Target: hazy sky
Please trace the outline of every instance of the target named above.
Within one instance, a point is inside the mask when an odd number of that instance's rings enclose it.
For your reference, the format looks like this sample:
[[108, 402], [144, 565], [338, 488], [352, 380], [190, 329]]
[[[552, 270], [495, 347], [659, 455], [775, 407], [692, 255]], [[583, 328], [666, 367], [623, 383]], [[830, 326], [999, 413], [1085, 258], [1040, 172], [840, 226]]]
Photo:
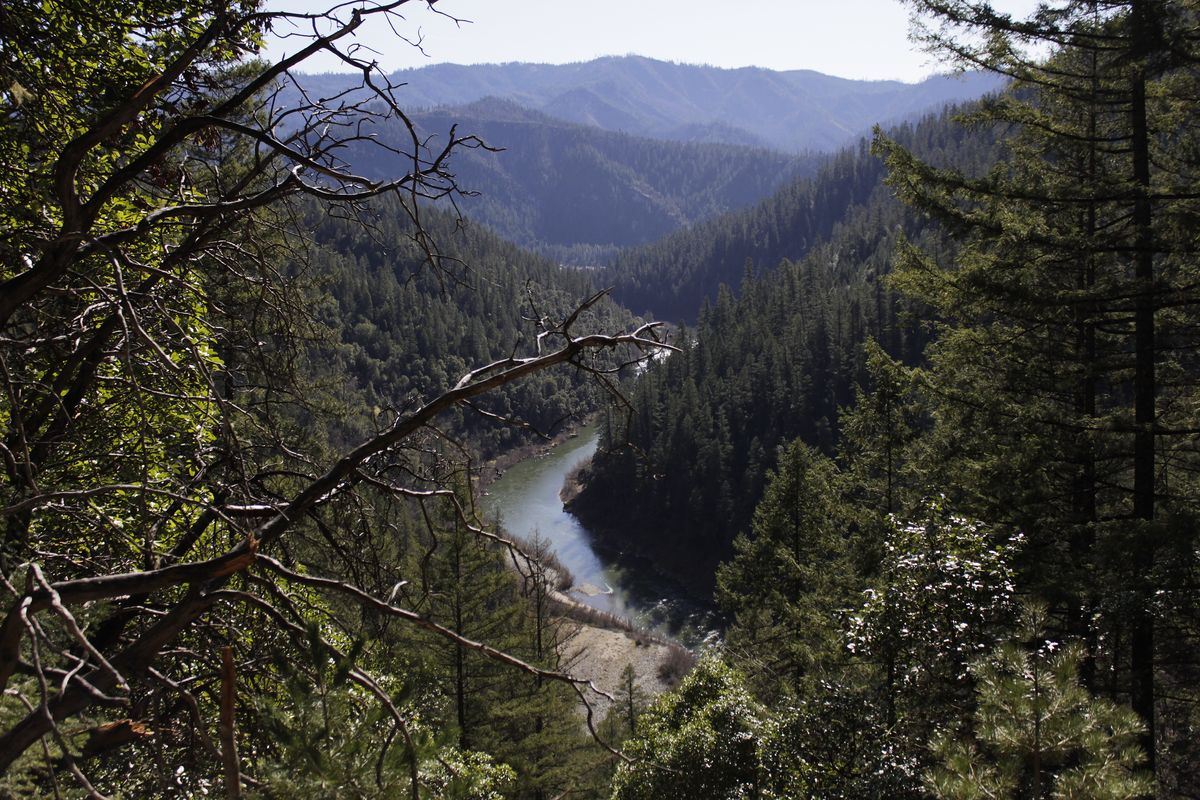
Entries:
[[[400, 31], [412, 38], [422, 35], [425, 54], [399, 41], [382, 25], [368, 31], [358, 40], [377, 51], [376, 60], [388, 70], [445, 62], [466, 64], [517, 61], [559, 63], [588, 60], [603, 55], [638, 54], [666, 60], [730, 67], [753, 65], [774, 69], [810, 69], [847, 78], [917, 80], [939, 70], [937, 64], [908, 41], [908, 11], [898, 0], [438, 0], [437, 9], [467, 21], [458, 25], [415, 1], [404, 8], [405, 22]], [[1034, 0], [1001, 0], [993, 5], [1023, 14], [1035, 5]], [[333, 61], [312, 61], [305, 71], [341, 70]], [[287, 52], [287, 43], [274, 47], [275, 52]], [[301, 0], [311, 9], [319, 0]], [[277, 0], [277, 6], [293, 6], [286, 0]]]

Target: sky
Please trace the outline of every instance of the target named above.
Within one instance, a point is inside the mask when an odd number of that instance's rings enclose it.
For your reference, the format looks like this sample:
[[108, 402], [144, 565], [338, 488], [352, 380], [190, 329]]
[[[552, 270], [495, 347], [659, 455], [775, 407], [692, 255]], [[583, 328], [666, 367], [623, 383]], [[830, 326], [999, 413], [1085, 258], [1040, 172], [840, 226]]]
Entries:
[[[435, 9], [464, 21], [458, 23], [415, 0], [401, 10], [405, 18], [398, 31], [422, 44], [421, 50], [399, 40], [386, 25], [367, 25], [358, 42], [375, 51], [374, 58], [388, 71], [443, 62], [464, 64], [511, 62], [565, 63], [589, 60], [600, 56], [635, 54], [671, 61], [727, 67], [757, 66], [775, 70], [810, 69], [844, 78], [916, 81], [945, 69], [909, 41], [909, 12], [899, 0], [438, 0]], [[998, 0], [994, 5], [1009, 12], [1025, 14], [1036, 5], [1035, 0]], [[305, 71], [346, 71], [331, 59], [306, 62]], [[286, 41], [273, 45], [272, 53], [285, 53], [297, 46]], [[272, 5], [293, 7], [295, 2], [276, 0]], [[319, 0], [298, 0], [313, 9]]]

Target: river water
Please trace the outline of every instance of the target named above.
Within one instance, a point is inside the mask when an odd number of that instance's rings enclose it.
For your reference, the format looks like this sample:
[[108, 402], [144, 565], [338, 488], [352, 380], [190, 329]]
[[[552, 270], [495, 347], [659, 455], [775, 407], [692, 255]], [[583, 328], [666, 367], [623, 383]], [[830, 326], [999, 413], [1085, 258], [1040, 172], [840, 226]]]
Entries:
[[491, 485], [481, 502], [488, 522], [499, 519], [504, 530], [531, 541], [536, 535], [548, 543], [575, 579], [570, 595], [575, 599], [606, 612], [631, 619], [640, 626], [681, 638], [687, 645], [711, 637], [714, 625], [711, 612], [695, 600], [688, 599], [685, 590], [642, 564], [633, 568], [600, 557], [593, 536], [575, 517], [564, 510], [559, 494], [569, 473], [595, 453], [600, 435], [596, 426], [580, 428], [577, 436], [517, 463]]

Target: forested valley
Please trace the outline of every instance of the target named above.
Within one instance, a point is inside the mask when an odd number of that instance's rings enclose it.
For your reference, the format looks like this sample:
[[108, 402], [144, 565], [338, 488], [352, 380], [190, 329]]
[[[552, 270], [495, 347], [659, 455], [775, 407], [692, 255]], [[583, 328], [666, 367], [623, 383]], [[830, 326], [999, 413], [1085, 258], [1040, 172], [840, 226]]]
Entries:
[[[255, 2], [13, 1], [0, 10], [0, 771], [0, 797], [645, 798], [1175, 799], [1200, 797], [1200, 271], [1200, 5], [1190, 0], [1057, 0], [1016, 18], [984, 2], [909, 0], [915, 38], [948, 65], [969, 71], [967, 87], [862, 85], [796, 73], [694, 68], [629, 57], [552, 69], [515, 65], [386, 73], [353, 42], [364, 20], [404, 31], [415, 0], [295, 12]], [[715, 630], [681, 632], [599, 612], [539, 532], [510, 531], [484, 508], [489, 484], [517, 459], [542, 458], [590, 419], [600, 446], [560, 495], [620, 576], [663, 575], [711, 611]], [[828, 118], [840, 91], [849, 116], [875, 113], [876, 128], [841, 150], [775, 152], [787, 123], [821, 144], [845, 140]], [[780, 119], [691, 119], [706, 102]], [[345, 75], [302, 75], [314, 54], [335, 58]], [[811, 120], [792, 106], [802, 85], [815, 97]], [[286, 56], [266, 44], [283, 28], [295, 31]], [[599, 649], [597, 630], [623, 643], [617, 655]]]
[[[299, 209], [299, 224], [312, 235], [299, 270], [313, 292], [312, 318], [323, 334], [309, 349], [310, 375], [340, 389], [344, 406], [353, 413], [342, 417], [337, 430], [342, 445], [353, 444], [373, 430], [377, 417], [393, 415], [414, 398], [442, 395], [471, 369], [500, 361], [535, 344], [538, 331], [527, 324], [530, 319], [565, 319], [581, 300], [596, 292], [586, 271], [567, 270], [499, 238], [477, 225], [460, 229], [455, 217], [439, 209], [424, 210], [420, 227], [434, 241], [444, 244], [439, 271], [425, 269], [426, 252], [410, 238], [416, 229], [393, 198], [383, 198], [363, 218], [328, 217], [320, 204], [310, 202]], [[473, 401], [473, 407], [451, 408], [441, 421], [450, 439], [464, 441], [477, 459], [488, 459], [536, 439], [538, 434], [554, 434], [600, 408], [605, 391], [579, 371], [559, 370], [542, 372], [535, 378], [505, 385]], [[618, 305], [605, 301], [586, 311], [578, 331], [633, 330], [636, 319]], [[525, 425], [496, 425], [496, 419], [520, 419]], [[597, 366], [614, 370], [621, 362], [602, 359]]]
[[[468, 106], [416, 113], [412, 120], [423, 134], [439, 135], [455, 124], [481, 138], [491, 148], [461, 152], [454, 162], [457, 180], [473, 194], [458, 200], [459, 210], [473, 221], [487, 226], [509, 240], [546, 254], [560, 263], [596, 268], [626, 246], [647, 244], [690, 223], [749, 205], [771, 194], [791, 176], [812, 172], [817, 155], [789, 155], [762, 149], [697, 142], [664, 142], [567, 123], [491, 97]], [[395, 138], [397, 121], [379, 128], [381, 137]], [[363, 172], [374, 174], [369, 160], [363, 158]]]

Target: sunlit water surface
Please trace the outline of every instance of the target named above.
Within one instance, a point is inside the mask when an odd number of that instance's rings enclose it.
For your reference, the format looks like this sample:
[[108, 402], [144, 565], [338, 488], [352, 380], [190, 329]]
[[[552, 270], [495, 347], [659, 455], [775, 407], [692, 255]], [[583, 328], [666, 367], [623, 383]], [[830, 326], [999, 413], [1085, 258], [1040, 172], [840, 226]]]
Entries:
[[504, 529], [530, 541], [536, 536], [547, 542], [574, 577], [571, 597], [598, 609], [631, 619], [640, 625], [679, 637], [691, 646], [712, 635], [714, 624], [711, 612], [687, 598], [679, 586], [648, 569], [628, 569], [604, 560], [595, 549], [593, 535], [572, 515], [564, 510], [559, 494], [569, 473], [592, 456], [597, 449], [599, 433], [595, 425], [580, 429], [577, 436], [555, 446], [546, 448], [513, 466], [489, 487], [482, 504], [489, 521], [499, 518]]

